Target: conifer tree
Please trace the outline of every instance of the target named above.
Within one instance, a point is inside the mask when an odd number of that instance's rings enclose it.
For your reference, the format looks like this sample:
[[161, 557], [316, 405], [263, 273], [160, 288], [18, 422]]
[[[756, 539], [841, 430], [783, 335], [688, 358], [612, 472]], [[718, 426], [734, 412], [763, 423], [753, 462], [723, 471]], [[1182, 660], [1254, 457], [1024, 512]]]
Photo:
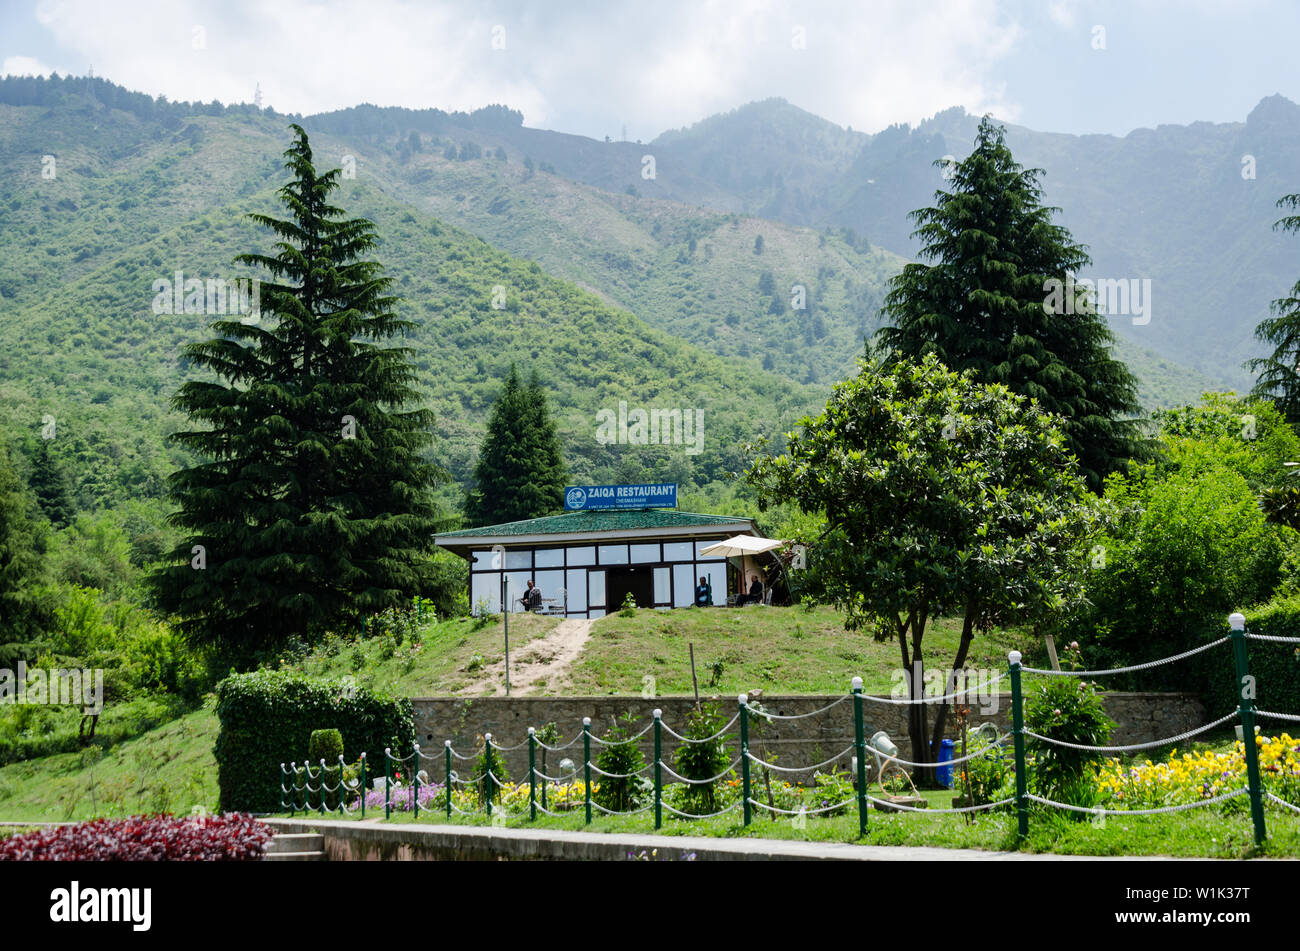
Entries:
[[[1272, 400], [1293, 427], [1300, 423], [1300, 281], [1296, 282], [1287, 296], [1273, 301], [1271, 307], [1274, 315], [1260, 322], [1256, 330], [1256, 338], [1274, 346], [1272, 354], [1265, 358], [1256, 358], [1247, 362], [1247, 367], [1258, 376], [1252, 395]], [[1275, 229], [1300, 233], [1300, 213], [1282, 217], [1274, 225]], [[1277, 201], [1277, 206], [1300, 212], [1300, 193], [1285, 196]]]
[[70, 496], [66, 475], [50, 448], [50, 440], [40, 438], [31, 459], [31, 474], [28, 481], [40, 509], [55, 528], [65, 527], [71, 522], [75, 512]]
[[512, 365], [502, 390], [492, 409], [475, 473], [475, 488], [467, 495], [466, 516], [472, 526], [489, 525], [552, 514], [561, 508], [567, 473], [554, 420], [551, 415], [545, 392], [535, 369], [526, 385], [521, 383], [516, 367]]
[[179, 510], [171, 518], [188, 536], [152, 580], [156, 600], [189, 636], [250, 651], [290, 636], [310, 638], [321, 630], [404, 602], [430, 578], [431, 535], [443, 526], [429, 489], [444, 475], [420, 455], [430, 441], [431, 413], [417, 407], [407, 349], [389, 344], [412, 325], [396, 316], [381, 265], [364, 257], [378, 242], [374, 226], [367, 219], [348, 219], [328, 198], [338, 184], [338, 169], [317, 174], [307, 134], [294, 124], [295, 142], [285, 154], [292, 180], [278, 191], [289, 217], [249, 216], [278, 235], [275, 255], [242, 254], [235, 261], [261, 269], [273, 278], [261, 286], [262, 315], [214, 321], [215, 338], [186, 347], [186, 358], [218, 378], [188, 381], [173, 400], [197, 427], [171, 437], [204, 461], [171, 475], [170, 490]]
[[1060, 209], [1041, 205], [1040, 170], [1020, 167], [1004, 142], [1004, 129], [983, 118], [970, 156], [951, 168], [951, 191], [936, 192], [936, 206], [912, 212], [925, 263], [908, 264], [893, 281], [884, 306], [884, 316], [893, 322], [879, 333], [893, 360], [917, 361], [932, 352], [952, 371], [972, 370], [980, 382], [1004, 384], [1014, 392], [1037, 400], [1043, 409], [1063, 417], [1068, 447], [1076, 455], [1090, 487], [1098, 491], [1105, 476], [1146, 451], [1133, 417], [1139, 410], [1134, 375], [1110, 352], [1115, 338], [1089, 298], [1073, 296], [1068, 307], [1049, 306], [1050, 287], [1074, 287], [1073, 276], [1091, 261], [1086, 252], [1051, 216]]

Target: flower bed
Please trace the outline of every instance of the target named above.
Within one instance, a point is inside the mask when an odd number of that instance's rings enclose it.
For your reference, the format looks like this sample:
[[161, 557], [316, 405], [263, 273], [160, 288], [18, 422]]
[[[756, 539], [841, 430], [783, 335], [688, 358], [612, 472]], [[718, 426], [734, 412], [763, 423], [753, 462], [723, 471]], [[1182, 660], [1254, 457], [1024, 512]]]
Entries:
[[227, 815], [195, 817], [140, 816], [117, 820], [102, 819], [45, 829], [16, 836], [0, 841], [0, 861], [258, 861], [273, 833], [266, 825], [247, 814], [232, 813]]
[[[1244, 742], [1238, 740], [1230, 751], [1204, 750], [1179, 753], [1174, 749], [1165, 763], [1155, 763], [1150, 760], [1130, 765], [1111, 758], [1104, 764], [1097, 777], [1102, 806], [1115, 809], [1140, 809], [1183, 804], [1214, 797], [1247, 785]], [[1255, 736], [1263, 788], [1290, 802], [1300, 804], [1300, 742], [1284, 733], [1278, 737]]]

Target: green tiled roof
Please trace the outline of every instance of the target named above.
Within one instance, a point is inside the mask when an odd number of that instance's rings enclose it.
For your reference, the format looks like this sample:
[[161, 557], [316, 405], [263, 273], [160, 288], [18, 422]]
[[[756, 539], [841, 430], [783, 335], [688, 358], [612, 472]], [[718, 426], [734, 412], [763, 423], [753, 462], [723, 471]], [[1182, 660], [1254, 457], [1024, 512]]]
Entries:
[[664, 509], [642, 510], [599, 510], [567, 512], [559, 515], [512, 522], [439, 534], [435, 536], [438, 540], [494, 536], [578, 533], [644, 529], [671, 528], [749, 526], [751, 520], [747, 518], [690, 513]]

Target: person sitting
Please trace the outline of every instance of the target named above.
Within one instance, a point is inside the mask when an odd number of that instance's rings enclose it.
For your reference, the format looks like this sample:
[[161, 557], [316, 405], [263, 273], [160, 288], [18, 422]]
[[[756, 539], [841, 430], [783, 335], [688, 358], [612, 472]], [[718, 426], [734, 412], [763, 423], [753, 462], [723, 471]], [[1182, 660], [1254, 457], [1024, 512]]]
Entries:
[[705, 576], [699, 577], [699, 584], [695, 590], [695, 605], [701, 607], [713, 605], [711, 590], [711, 585]]
[[762, 603], [764, 594], [764, 588], [757, 574], [752, 576], [752, 582], [748, 594], [742, 594], [737, 601], [737, 606], [742, 606], [748, 603]]

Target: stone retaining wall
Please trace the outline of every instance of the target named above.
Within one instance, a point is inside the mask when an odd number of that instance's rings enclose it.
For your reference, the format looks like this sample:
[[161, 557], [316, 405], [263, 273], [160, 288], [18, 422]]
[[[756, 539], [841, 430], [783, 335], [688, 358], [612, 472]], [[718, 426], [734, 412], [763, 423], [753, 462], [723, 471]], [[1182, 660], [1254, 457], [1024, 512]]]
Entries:
[[[628, 711], [639, 717], [633, 733], [651, 723], [653, 709], [662, 708], [664, 725], [681, 733], [694, 702], [692, 697], [642, 698], [638, 696], [421, 698], [413, 699], [417, 740], [428, 757], [423, 764], [431, 779], [441, 780], [443, 773], [443, 740], [450, 738], [456, 751], [466, 755], [477, 751], [482, 733], [491, 731], [496, 744], [522, 747], [504, 753], [512, 779], [527, 776], [527, 728], [555, 721], [563, 737], [560, 743], [577, 742], [561, 753], [548, 753], [547, 770], [554, 777], [561, 759], [568, 757], [582, 770], [582, 717], [591, 716], [593, 736], [601, 736]], [[752, 726], [750, 748], [757, 755], [776, 753], [776, 765], [790, 767], [818, 763], [838, 754], [854, 742], [853, 704], [849, 699], [823, 710], [839, 698], [831, 696], [763, 696], [758, 701], [771, 713], [783, 718], [820, 711], [814, 716]], [[1105, 693], [1106, 712], [1118, 723], [1110, 742], [1116, 746], [1171, 737], [1205, 723], [1203, 706], [1197, 697], [1185, 693]], [[888, 733], [906, 759], [912, 756], [906, 740], [906, 706], [863, 702], [867, 739], [878, 729]], [[1010, 730], [1010, 694], [989, 696], [987, 714], [973, 707], [971, 725], [991, 720], [1004, 732]], [[738, 710], [735, 696], [717, 700], [727, 720]], [[668, 763], [677, 743], [665, 730], [663, 754]], [[652, 736], [648, 733], [640, 743], [648, 763], [653, 759]], [[464, 776], [472, 773], [472, 763], [456, 762], [453, 767]], [[734, 758], [739, 753], [735, 726], [728, 741]], [[946, 735], [953, 736], [952, 714], [949, 709]], [[600, 747], [593, 741], [593, 763]], [[848, 756], [840, 762], [848, 769]], [[795, 779], [811, 778], [797, 773]]]

